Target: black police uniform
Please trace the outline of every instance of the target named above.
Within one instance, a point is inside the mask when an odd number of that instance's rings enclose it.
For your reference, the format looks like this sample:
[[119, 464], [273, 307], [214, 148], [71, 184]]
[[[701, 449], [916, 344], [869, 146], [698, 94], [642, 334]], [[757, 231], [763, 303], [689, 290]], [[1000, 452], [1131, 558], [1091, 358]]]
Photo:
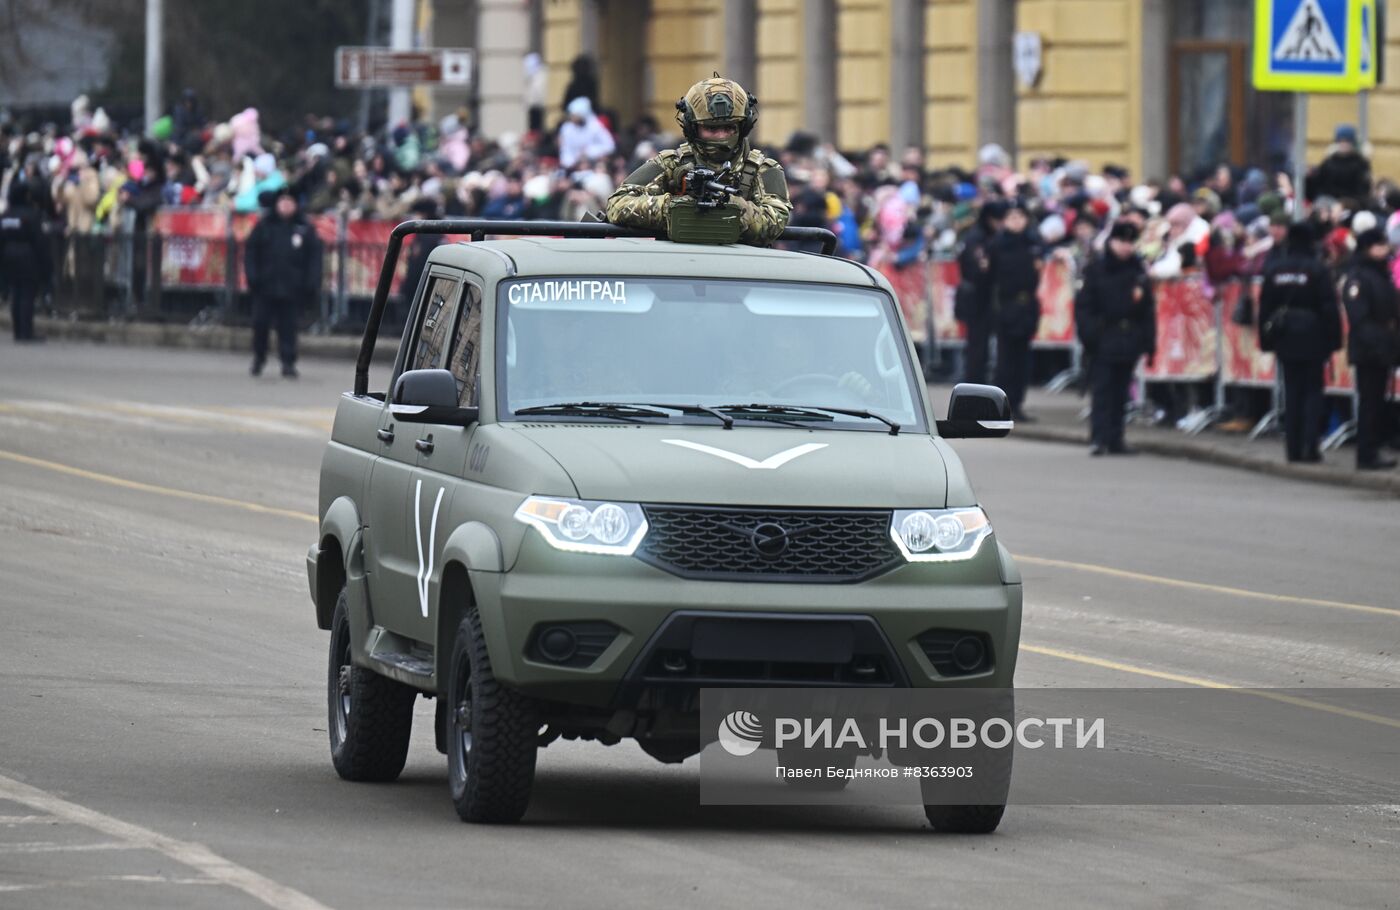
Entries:
[[1137, 255], [1122, 258], [1109, 251], [1094, 259], [1085, 271], [1083, 283], [1075, 301], [1075, 320], [1080, 339], [1091, 365], [1092, 401], [1091, 434], [1096, 451], [1124, 452], [1124, 424], [1129, 392], [1136, 363], [1142, 355], [1154, 356], [1156, 348], [1155, 298], [1145, 265]]
[[1383, 465], [1380, 454], [1386, 392], [1400, 353], [1400, 303], [1386, 263], [1359, 254], [1344, 284], [1343, 299], [1349, 322], [1348, 357], [1355, 370], [1355, 380], [1358, 397], [1357, 426], [1357, 463], [1360, 468]]
[[983, 218], [965, 234], [959, 258], [960, 281], [955, 300], [955, 318], [964, 324], [966, 331], [963, 368], [963, 382], [983, 384], [987, 381], [987, 368], [990, 339], [995, 323], [993, 294], [995, 287], [991, 266], [991, 244], [995, 237], [987, 223], [988, 211], [984, 209]]
[[40, 212], [30, 205], [27, 189], [18, 183], [10, 192], [10, 205], [0, 219], [0, 280], [0, 284], [7, 288], [11, 297], [12, 330], [15, 341], [34, 340], [35, 302], [39, 292], [51, 282], [51, 264], [48, 246], [43, 235]]
[[1003, 230], [992, 243], [991, 267], [993, 273], [997, 344], [996, 382], [1006, 393], [1013, 415], [1018, 419], [1025, 419], [1022, 409], [1029, 379], [1030, 365], [1030, 345], [1038, 327], [1041, 313], [1038, 295], [1041, 256], [1039, 247], [1028, 231], [1014, 232]]
[[1327, 268], [1315, 255], [1310, 244], [1291, 238], [1286, 254], [1265, 266], [1262, 278], [1258, 324], [1261, 350], [1273, 351], [1283, 372], [1286, 452], [1289, 461], [1318, 461], [1324, 402], [1324, 369], [1327, 360], [1341, 345], [1341, 328], [1334, 283]]
[[299, 213], [285, 220], [272, 211], [264, 216], [249, 235], [245, 249], [245, 272], [253, 301], [253, 372], [259, 372], [267, 357], [270, 328], [275, 322], [278, 335], [278, 346], [284, 374], [294, 375], [297, 355], [297, 331], [303, 303], [315, 300], [321, 289], [322, 273], [322, 245], [315, 230]]

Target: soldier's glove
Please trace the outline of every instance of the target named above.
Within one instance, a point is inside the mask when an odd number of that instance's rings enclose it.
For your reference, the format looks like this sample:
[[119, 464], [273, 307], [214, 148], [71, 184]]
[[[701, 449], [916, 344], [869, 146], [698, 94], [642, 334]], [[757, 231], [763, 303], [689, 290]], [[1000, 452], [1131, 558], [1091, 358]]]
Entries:
[[873, 397], [874, 388], [868, 379], [859, 372], [851, 371], [843, 375], [838, 382], [838, 388], [851, 392], [863, 400], [868, 401]]

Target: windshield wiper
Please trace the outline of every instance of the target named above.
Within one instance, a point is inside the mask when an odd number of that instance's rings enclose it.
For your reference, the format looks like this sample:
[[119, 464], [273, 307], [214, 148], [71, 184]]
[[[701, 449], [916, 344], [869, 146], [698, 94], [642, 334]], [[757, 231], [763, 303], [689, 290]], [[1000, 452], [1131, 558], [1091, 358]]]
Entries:
[[522, 408], [513, 411], [516, 416], [542, 415], [594, 416], [643, 423], [642, 418], [670, 418], [664, 411], [649, 407], [618, 403], [594, 402], [566, 402]]
[[689, 414], [706, 414], [713, 417], [721, 422], [724, 429], [729, 430], [733, 429], [733, 418], [723, 413], [719, 409], [697, 404], [686, 405], [674, 404], [665, 404], [648, 402], [636, 406], [642, 407], [663, 408]]
[[901, 425], [879, 414], [864, 410], [822, 406], [797, 406], [778, 404], [718, 405], [717, 410], [728, 412], [737, 412], [737, 416], [743, 418], [766, 419], [770, 416], [779, 419], [812, 420], [834, 420], [828, 414], [834, 414], [878, 421], [890, 427], [890, 435], [898, 435]]
[[542, 415], [553, 414], [613, 417], [617, 419], [634, 419], [644, 417], [670, 418], [666, 411], [675, 411], [684, 414], [704, 414], [715, 418], [727, 429], [733, 429], [733, 418], [713, 408], [697, 404], [686, 405], [678, 404], [619, 402], [571, 402], [529, 407], [516, 410], [515, 415]]

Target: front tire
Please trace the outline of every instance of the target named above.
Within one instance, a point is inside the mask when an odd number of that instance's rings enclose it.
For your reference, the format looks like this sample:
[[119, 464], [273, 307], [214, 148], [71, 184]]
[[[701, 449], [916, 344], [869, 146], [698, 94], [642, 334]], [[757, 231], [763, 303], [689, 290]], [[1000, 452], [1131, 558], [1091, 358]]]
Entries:
[[328, 724], [332, 761], [337, 773], [346, 780], [365, 782], [391, 782], [399, 777], [407, 758], [416, 690], [410, 687], [353, 664], [346, 589], [341, 589], [333, 615], [328, 676]]
[[498, 683], [493, 674], [477, 611], [473, 607], [462, 621], [453, 644], [447, 693], [447, 745], [451, 796], [461, 820], [478, 823], [513, 823], [519, 821], [528, 807], [536, 764], [540, 724], [538, 712], [532, 700]]

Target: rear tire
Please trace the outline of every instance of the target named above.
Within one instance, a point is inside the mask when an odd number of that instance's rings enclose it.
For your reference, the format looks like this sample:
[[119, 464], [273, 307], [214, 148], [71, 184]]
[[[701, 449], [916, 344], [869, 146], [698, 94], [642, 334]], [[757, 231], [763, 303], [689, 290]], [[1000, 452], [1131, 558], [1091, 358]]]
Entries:
[[401, 774], [408, 753], [416, 689], [410, 687], [353, 664], [348, 616], [348, 596], [342, 587], [333, 615], [328, 674], [328, 724], [332, 761], [337, 773], [346, 780], [365, 782], [391, 782]]
[[493, 675], [478, 612], [472, 607], [462, 621], [453, 644], [447, 692], [447, 745], [451, 794], [456, 811], [462, 820], [477, 823], [513, 823], [519, 821], [528, 807], [533, 782], [539, 740], [540, 720], [534, 701], [500, 684]]

